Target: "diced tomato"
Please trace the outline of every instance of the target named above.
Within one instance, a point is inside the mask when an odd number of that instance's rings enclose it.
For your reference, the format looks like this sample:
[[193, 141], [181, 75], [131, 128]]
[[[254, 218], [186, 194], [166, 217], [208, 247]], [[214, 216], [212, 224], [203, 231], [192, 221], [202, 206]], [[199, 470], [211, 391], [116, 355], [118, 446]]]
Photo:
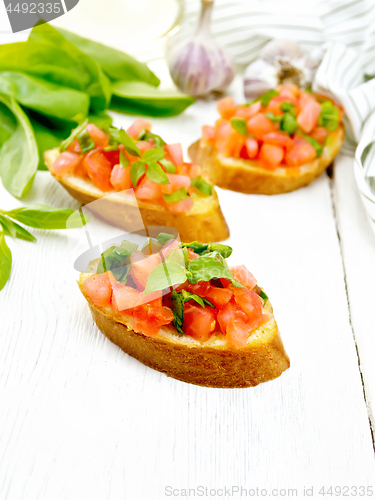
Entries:
[[228, 324], [226, 332], [226, 337], [229, 345], [237, 349], [238, 348], [245, 347], [247, 344], [250, 332], [248, 324], [241, 319], [237, 318], [231, 318]]
[[67, 149], [67, 151], [68, 151], [76, 153], [81, 153], [81, 147], [78, 140], [76, 139], [74, 139], [69, 145]]
[[51, 168], [52, 172], [58, 175], [63, 175], [72, 171], [77, 167], [80, 162], [82, 157], [78, 154], [66, 151], [58, 155]]
[[120, 151], [118, 150], [114, 150], [112, 151], [103, 151], [103, 154], [108, 161], [110, 162], [112, 168], [120, 163]]
[[202, 138], [205, 143], [213, 145], [214, 144], [215, 136], [215, 128], [211, 126], [206, 125], [202, 127]]
[[124, 285], [115, 280], [111, 281], [112, 291], [113, 291], [111, 303], [114, 312], [119, 312], [128, 311], [134, 308], [137, 303], [139, 299], [140, 293], [132, 287]]
[[185, 303], [184, 320], [183, 330], [185, 334], [189, 335], [199, 341], [205, 341], [209, 339], [216, 326], [215, 313], [214, 309], [210, 307], [206, 307], [204, 308], [189, 301]]
[[112, 185], [116, 191], [121, 191], [129, 189], [133, 187], [131, 182], [130, 175], [130, 167], [123, 168], [119, 165], [115, 165], [111, 173], [110, 181]]
[[250, 134], [254, 135], [256, 139], [262, 139], [263, 136], [275, 130], [275, 126], [273, 122], [262, 113], [258, 113], [258, 114], [251, 118], [247, 123], [247, 127]]
[[176, 143], [178, 144], [166, 144], [165, 143], [164, 148], [167, 154], [167, 159], [168, 159], [177, 167], [178, 167], [183, 164], [183, 154], [182, 147], [180, 143]]
[[190, 188], [191, 180], [188, 176], [176, 174], [167, 174], [167, 176], [169, 180], [169, 184], [161, 185], [161, 191], [166, 194], [171, 194], [171, 193], [180, 189], [183, 187], [185, 187], [187, 191]]
[[209, 281], [201, 281], [195, 284], [193, 284], [188, 281], [187, 280], [184, 284], [180, 285], [177, 289], [179, 292], [181, 289], [185, 289], [185, 290], [200, 296], [201, 297], [205, 297], [209, 290], [211, 286]]
[[145, 292], [140, 293], [137, 301], [135, 307], [139, 306], [143, 304], [148, 304], [148, 306], [153, 307], [161, 307], [162, 305], [162, 300], [163, 294], [161, 290], [160, 290], [146, 294], [143, 293]]
[[139, 141], [138, 143], [137, 141], [137, 146], [139, 149], [142, 155], [146, 152], [144, 151], [150, 150], [148, 149], [153, 149], [153, 145], [148, 141]]
[[200, 257], [198, 256], [200, 255], [196, 253], [190, 248], [188, 248], [189, 259], [189, 263], [190, 262], [196, 258]]
[[102, 148], [106, 147], [109, 143], [109, 138], [107, 134], [101, 130], [94, 124], [91, 123], [87, 125], [86, 129], [88, 133], [94, 142], [97, 148], [98, 147], [102, 147]]
[[155, 267], [161, 263], [161, 259], [159, 254], [154, 254], [150, 256], [146, 257], [141, 251], [136, 251], [132, 253], [130, 258], [131, 262], [131, 269], [130, 273], [135, 283], [143, 290], [146, 286], [148, 278], [151, 272]]
[[112, 291], [110, 280], [107, 273], [101, 274], [94, 274], [85, 280], [83, 284], [83, 288], [85, 292], [94, 304], [99, 307], [109, 305], [111, 301]]
[[205, 297], [217, 307], [220, 309], [224, 308], [229, 301], [230, 301], [233, 296], [233, 291], [228, 288], [220, 288], [213, 286], [211, 286], [208, 291], [205, 295]]
[[219, 152], [228, 157], [239, 158], [241, 150], [244, 144], [245, 138], [231, 126], [231, 123], [223, 120], [224, 121], [220, 121], [216, 130], [216, 146]]
[[138, 199], [146, 201], [159, 201], [162, 196], [161, 187], [162, 185], [151, 180], [145, 176], [144, 176], [140, 182], [135, 190], [135, 194]]
[[191, 180], [195, 178], [201, 174], [201, 168], [198, 164], [194, 163], [185, 163], [181, 166], [179, 174], [183, 175], [187, 175]]
[[239, 106], [236, 111], [235, 116], [241, 118], [248, 120], [254, 116], [261, 111], [262, 106], [260, 101], [258, 101], [249, 106]]
[[95, 186], [105, 192], [113, 189], [113, 188], [110, 182], [110, 178], [112, 170], [110, 162], [106, 158], [101, 150], [96, 149], [89, 152], [85, 158], [84, 161], [89, 176]]
[[251, 159], [256, 157], [258, 153], [259, 148], [257, 140], [253, 138], [247, 138], [245, 141], [245, 145], [248, 156]]
[[217, 319], [220, 326], [221, 330], [224, 334], [227, 333], [227, 328], [229, 323], [231, 319], [239, 319], [245, 322], [248, 320], [247, 315], [240, 308], [237, 304], [232, 301], [230, 301], [223, 309], [218, 312]]
[[165, 207], [172, 212], [181, 213], [186, 213], [190, 212], [193, 207], [193, 201], [191, 197], [189, 197], [177, 202], [171, 202], [169, 203], [165, 202]]
[[237, 107], [232, 97], [228, 96], [221, 99], [217, 102], [217, 108], [219, 112], [223, 119], [229, 119], [234, 116], [237, 110]]
[[271, 168], [276, 168], [282, 161], [284, 157], [284, 150], [282, 146], [273, 145], [273, 144], [264, 143], [261, 147], [259, 157], [259, 159], [263, 162], [264, 166]]
[[88, 175], [87, 168], [86, 164], [84, 160], [84, 156], [82, 154], [81, 156], [81, 160], [78, 164], [74, 169], [74, 175], [85, 177], [89, 176]]
[[300, 89], [294, 84], [288, 84], [290, 85], [285, 85], [281, 86], [278, 88], [279, 94], [280, 96], [284, 97], [284, 100], [293, 99], [295, 100], [300, 98], [301, 93]]
[[[256, 280], [250, 271], [243, 265], [238, 265], [240, 266], [232, 266], [229, 268], [232, 274], [237, 281], [243, 286], [248, 289], [253, 289], [257, 282]], [[229, 283], [231, 282], [228, 279]]]
[[294, 139], [294, 147], [290, 150], [286, 152], [285, 159], [286, 164], [291, 167], [297, 167], [303, 165], [312, 161], [316, 158], [316, 152], [313, 146], [306, 140], [303, 137], [297, 136]]
[[310, 135], [313, 138], [322, 145], [324, 144], [327, 138], [329, 133], [327, 129], [323, 127], [319, 126], [313, 129]]
[[281, 116], [283, 114], [283, 110], [279, 109], [284, 102], [289, 101], [287, 102], [292, 102], [293, 104], [297, 102], [295, 99], [290, 100], [290, 99], [286, 100], [285, 96], [279, 96], [281, 95], [274, 97], [269, 103], [266, 109], [266, 112], [268, 112], [272, 113], [277, 116]]
[[180, 246], [179, 241], [175, 239], [170, 239], [172, 240], [167, 241], [164, 245], [160, 250], [160, 254], [162, 255], [162, 258], [164, 258], [170, 254], [173, 250], [180, 248]]
[[281, 131], [275, 131], [264, 135], [262, 139], [265, 143], [280, 146], [286, 147], [288, 148], [293, 147], [294, 144], [293, 141], [287, 132]]
[[234, 292], [235, 301], [247, 315], [249, 319], [262, 313], [263, 302], [260, 296], [251, 289], [241, 288], [242, 289], [236, 288]]
[[135, 121], [127, 130], [128, 135], [134, 140], [138, 139], [139, 134], [144, 130], [151, 130], [152, 126], [150, 122], [141, 118]]
[[306, 133], [310, 133], [317, 124], [318, 120], [321, 110], [321, 105], [314, 100], [308, 100], [303, 106], [297, 118], [297, 122], [301, 129]]
[[159, 332], [162, 325], [167, 325], [173, 321], [174, 317], [172, 310], [169, 308], [164, 306], [160, 307], [151, 307], [147, 304], [135, 308], [133, 314], [133, 328], [135, 332], [138, 332], [150, 337], [155, 337]]

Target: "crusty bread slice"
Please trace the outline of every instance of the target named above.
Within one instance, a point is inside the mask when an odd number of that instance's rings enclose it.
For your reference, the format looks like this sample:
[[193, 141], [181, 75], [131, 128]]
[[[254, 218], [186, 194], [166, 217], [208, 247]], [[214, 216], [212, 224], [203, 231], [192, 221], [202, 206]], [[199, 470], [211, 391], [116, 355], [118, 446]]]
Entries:
[[312, 162], [300, 167], [277, 168], [273, 170], [269, 170], [261, 166], [258, 161], [229, 158], [218, 152], [215, 147], [205, 144], [200, 140], [192, 144], [188, 149], [188, 153], [192, 161], [198, 163], [206, 173], [212, 183], [222, 188], [249, 194], [263, 194], [268, 195], [279, 194], [293, 191], [309, 184], [316, 178], [329, 166], [340, 149], [344, 139], [344, 129], [342, 125], [338, 130], [331, 134], [328, 143], [324, 146], [322, 155]]
[[264, 310], [272, 316], [270, 320], [251, 334], [246, 347], [238, 349], [231, 348], [228, 344], [224, 334], [213, 334], [207, 342], [200, 342], [187, 335], [178, 335], [174, 329], [164, 327], [154, 339], [132, 330], [133, 323], [130, 315], [122, 314], [115, 314], [110, 307], [96, 307], [85, 293], [83, 287], [83, 283], [91, 274], [81, 273], [78, 283], [82, 293], [88, 301], [92, 316], [96, 324], [106, 337], [126, 352], [148, 366], [178, 380], [203, 386], [222, 388], [238, 388], [254, 386], [279, 377], [290, 365], [289, 359], [284, 349], [277, 325], [272, 312], [272, 306], [268, 300]]
[[[145, 226], [166, 226], [176, 228], [182, 241], [189, 241], [196, 240], [204, 242], [212, 242], [226, 240], [229, 236], [229, 230], [221, 210], [217, 195], [214, 190], [212, 196], [198, 196], [193, 193], [194, 205], [190, 213], [181, 213], [171, 212], [159, 204], [137, 201], [132, 197], [125, 201], [125, 199], [109, 202], [104, 210], [108, 210], [108, 215], [101, 214], [105, 220], [127, 231], [134, 231], [134, 220], [138, 219], [140, 213]], [[52, 174], [69, 193], [74, 198], [84, 205], [104, 197], [113, 192], [105, 193], [93, 184], [90, 179], [70, 174], [58, 176], [52, 172], [51, 167], [59, 154], [58, 148], [44, 152], [45, 163]]]

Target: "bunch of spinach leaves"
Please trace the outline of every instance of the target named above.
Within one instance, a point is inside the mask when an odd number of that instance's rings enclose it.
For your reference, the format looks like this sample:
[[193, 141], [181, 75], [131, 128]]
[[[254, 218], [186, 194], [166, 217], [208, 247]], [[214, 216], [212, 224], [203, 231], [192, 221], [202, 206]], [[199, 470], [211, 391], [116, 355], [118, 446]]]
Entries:
[[0, 45], [0, 176], [4, 186], [12, 195], [19, 198], [25, 195], [30, 188], [37, 169], [45, 169], [42, 152], [58, 145], [69, 136], [71, 130], [86, 119], [108, 130], [113, 121], [105, 110], [114, 109], [128, 113], [155, 116], [172, 116], [180, 113], [195, 100], [191, 97], [180, 93], [165, 93], [156, 88], [161, 83], [146, 65], [119, 51], [42, 22], [35, 25], [27, 41]]

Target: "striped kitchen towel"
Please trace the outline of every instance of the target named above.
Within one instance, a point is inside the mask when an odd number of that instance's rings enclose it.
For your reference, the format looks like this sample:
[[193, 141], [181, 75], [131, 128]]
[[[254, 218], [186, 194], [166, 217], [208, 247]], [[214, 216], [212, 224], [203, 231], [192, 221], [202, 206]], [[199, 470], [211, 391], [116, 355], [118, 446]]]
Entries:
[[[268, 41], [275, 38], [285, 38], [297, 40], [306, 51], [323, 51], [324, 57], [315, 77], [313, 88], [318, 91], [330, 94], [343, 105], [346, 115], [346, 139], [342, 151], [346, 154], [355, 154], [355, 177], [362, 200], [375, 233], [375, 79], [370, 79], [375, 73], [375, 0], [304, 0], [276, 2], [271, 0], [215, 0], [212, 22], [212, 32], [218, 42], [227, 48], [238, 64], [246, 65], [258, 57], [261, 50]], [[200, 9], [200, 0], [186, 0], [184, 23], [186, 27], [196, 25]]]

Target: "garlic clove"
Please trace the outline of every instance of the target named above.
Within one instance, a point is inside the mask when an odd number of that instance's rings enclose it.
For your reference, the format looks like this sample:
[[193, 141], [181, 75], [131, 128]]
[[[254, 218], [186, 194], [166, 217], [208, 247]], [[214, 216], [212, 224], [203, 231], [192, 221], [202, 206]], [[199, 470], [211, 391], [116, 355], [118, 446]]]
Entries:
[[262, 50], [260, 54], [260, 58], [272, 65], [276, 63], [280, 60], [296, 60], [300, 59], [304, 56], [304, 52], [300, 45], [296, 42], [291, 40], [283, 39], [275, 39], [268, 43]]

